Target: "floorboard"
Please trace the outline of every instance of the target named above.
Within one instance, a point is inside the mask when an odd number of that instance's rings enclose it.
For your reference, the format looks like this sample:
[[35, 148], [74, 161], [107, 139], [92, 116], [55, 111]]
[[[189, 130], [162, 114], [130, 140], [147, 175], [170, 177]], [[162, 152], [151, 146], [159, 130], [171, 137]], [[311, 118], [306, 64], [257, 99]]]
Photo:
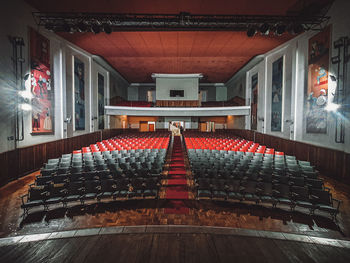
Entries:
[[141, 233], [137, 234], [129, 233], [127, 234], [112, 234], [56, 239], [14, 244], [6, 246], [0, 246], [0, 262], [143, 262], [167, 262], [171, 263], [184, 262], [300, 262], [350, 262], [350, 249], [346, 248], [287, 240], [282, 240], [259, 237], [222, 234], [194, 233]]

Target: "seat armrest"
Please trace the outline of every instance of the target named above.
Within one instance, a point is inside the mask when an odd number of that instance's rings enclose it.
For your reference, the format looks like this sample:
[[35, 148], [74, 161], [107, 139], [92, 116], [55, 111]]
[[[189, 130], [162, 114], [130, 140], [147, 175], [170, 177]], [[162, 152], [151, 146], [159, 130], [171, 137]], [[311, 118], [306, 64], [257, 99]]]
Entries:
[[291, 192], [292, 197], [296, 197], [300, 196], [300, 195], [294, 192]]
[[22, 204], [26, 203], [24, 201], [24, 199], [26, 196], [28, 200], [29, 195], [27, 194], [29, 193], [25, 194], [21, 196], [20, 197], [22, 201]]
[[318, 200], [319, 198], [319, 197], [314, 195], [310, 195], [311, 198], [314, 199]]
[[332, 198], [332, 203], [334, 200], [337, 204], [337, 208], [336, 206], [337, 210], [338, 211], [339, 211], [340, 205], [343, 201], [338, 199]]

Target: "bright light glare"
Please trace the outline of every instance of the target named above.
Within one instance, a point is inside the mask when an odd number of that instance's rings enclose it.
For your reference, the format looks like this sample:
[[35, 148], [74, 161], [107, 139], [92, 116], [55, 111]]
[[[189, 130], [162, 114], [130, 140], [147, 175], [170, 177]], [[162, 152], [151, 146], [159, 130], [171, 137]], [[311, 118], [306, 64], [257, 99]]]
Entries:
[[332, 103], [328, 103], [326, 107], [324, 108], [328, 111], [335, 111], [339, 109], [340, 105], [338, 104]]
[[27, 90], [22, 90], [24, 91], [20, 91], [19, 94], [21, 96], [26, 99], [32, 99], [33, 97], [33, 96], [31, 92]]
[[32, 106], [30, 104], [24, 103], [22, 104], [20, 104], [20, 108], [25, 111], [29, 111], [32, 110]]
[[31, 78], [29, 77], [25, 82], [25, 87], [28, 91], [31, 87]]

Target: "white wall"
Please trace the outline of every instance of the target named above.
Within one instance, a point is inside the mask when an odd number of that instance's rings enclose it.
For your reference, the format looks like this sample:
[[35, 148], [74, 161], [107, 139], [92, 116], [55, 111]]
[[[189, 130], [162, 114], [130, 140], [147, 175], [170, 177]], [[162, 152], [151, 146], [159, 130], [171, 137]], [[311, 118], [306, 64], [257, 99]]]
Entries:
[[216, 88], [216, 101], [226, 101], [227, 99], [227, 87], [225, 86], [219, 86], [217, 87]]
[[131, 84], [128, 88], [128, 100], [131, 101], [138, 101], [139, 97], [139, 93], [138, 92], [139, 88], [137, 86], [133, 86]]
[[[0, 14], [0, 54], [1, 58], [0, 63], [0, 97], [2, 98], [0, 104], [0, 116], [2, 120], [0, 123], [0, 152], [8, 151], [18, 147], [22, 147], [51, 141], [82, 134], [88, 133], [98, 129], [97, 123], [91, 119], [97, 115], [97, 71], [105, 76], [105, 95], [108, 103], [110, 95], [110, 91], [127, 99], [127, 88], [129, 84], [114, 70], [94, 62], [92, 55], [63, 39], [57, 35], [37, 27], [33, 19], [32, 12], [36, 11], [22, 0], [12, 0], [2, 4]], [[8, 40], [8, 36], [23, 37], [25, 44], [23, 49], [25, 61], [23, 65], [23, 76], [30, 71], [29, 54], [29, 25], [50, 40], [51, 70], [53, 74], [54, 86], [54, 135], [31, 135], [31, 112], [26, 112], [24, 116], [24, 140], [15, 145], [15, 142], [7, 140], [7, 138], [14, 135], [14, 108], [15, 106], [13, 97], [16, 93], [16, 87], [11, 59], [12, 55], [12, 46]], [[85, 64], [85, 111], [86, 123], [84, 131], [74, 131], [73, 127], [73, 122], [68, 125], [62, 121], [68, 116], [74, 117], [73, 82], [73, 57], [76, 56]], [[108, 117], [105, 124], [108, 128]], [[114, 88], [109, 87], [111, 82]], [[113, 77], [113, 81], [109, 80]]]
[[[228, 96], [233, 96], [231, 91], [229, 91], [229, 86], [234, 86], [240, 83], [241, 76], [245, 76], [246, 80], [246, 86], [247, 102], [249, 101], [251, 92], [251, 76], [257, 73], [259, 74], [258, 103], [258, 117], [265, 119], [258, 121], [258, 131], [276, 136], [294, 140], [301, 141], [316, 145], [350, 152], [350, 134], [349, 113], [346, 114], [345, 143], [335, 143], [335, 119], [334, 114], [327, 114], [327, 134], [314, 134], [306, 133], [306, 125], [304, 105], [307, 86], [308, 70], [308, 47], [309, 39], [318, 32], [309, 31], [303, 34], [265, 54], [264, 60], [248, 71], [240, 72], [234, 79], [233, 83], [228, 86]], [[282, 108], [282, 132], [271, 132], [271, 107], [272, 63], [282, 56], [284, 57], [283, 99]], [[330, 24], [332, 24], [332, 43], [340, 37], [345, 36], [350, 36], [350, 16], [347, 14], [350, 9], [350, 1], [340, 0], [336, 0], [328, 13], [331, 17]], [[336, 65], [332, 65], [330, 61], [330, 74], [336, 75]], [[246, 128], [250, 128], [250, 115], [246, 120]], [[337, 51], [332, 48], [331, 56], [335, 56]], [[350, 94], [350, 86], [347, 82], [348, 94]], [[350, 80], [350, 74], [348, 71], [348, 80]]]
[[[198, 78], [165, 78], [161, 77], [163, 78], [156, 78], [156, 100], [198, 100]], [[184, 97], [170, 97], [170, 90], [184, 90]]]
[[227, 100], [229, 100], [237, 96], [238, 97], [245, 98], [246, 86], [246, 73], [244, 72], [238, 72], [235, 76], [228, 81], [225, 85], [227, 88]]
[[[105, 105], [109, 105], [110, 99], [110, 90], [109, 88], [110, 82], [109, 78], [110, 74], [107, 70], [93, 60], [92, 63], [92, 77], [93, 81], [92, 98], [92, 118], [93, 116], [92, 129], [94, 131], [98, 130], [98, 115], [99, 117], [98, 110], [98, 74], [102, 75], [104, 78], [104, 96], [105, 98], [104, 103]], [[110, 126], [110, 122], [109, 115], [105, 115], [104, 129], [108, 129]]]

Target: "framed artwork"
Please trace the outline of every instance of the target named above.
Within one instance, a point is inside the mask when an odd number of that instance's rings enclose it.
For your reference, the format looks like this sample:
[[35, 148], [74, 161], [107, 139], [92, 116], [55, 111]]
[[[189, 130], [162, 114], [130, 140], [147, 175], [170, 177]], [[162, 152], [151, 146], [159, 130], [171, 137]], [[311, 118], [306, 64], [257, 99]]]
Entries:
[[74, 57], [74, 104], [75, 108], [74, 112], [75, 122], [75, 130], [85, 130], [85, 80], [84, 63], [78, 59], [79, 58]]
[[100, 129], [104, 129], [105, 120], [104, 111], [104, 99], [105, 101], [104, 92], [104, 76], [99, 73], [98, 74], [98, 128]]
[[251, 83], [251, 129], [253, 130], [257, 130], [257, 114], [258, 100], [257, 95], [258, 97], [258, 73], [256, 73], [256, 74], [252, 76]]
[[30, 27], [30, 66], [31, 64], [30, 75], [32, 99], [31, 101], [32, 105], [32, 128], [31, 135], [39, 135], [54, 134], [54, 104], [54, 93], [52, 77], [50, 66], [50, 41]]
[[272, 63], [272, 90], [271, 113], [271, 131], [281, 131], [282, 129], [282, 110], [283, 88], [283, 57], [282, 57]]
[[319, 33], [313, 37], [309, 39], [309, 45], [308, 49], [309, 53], [308, 58], [308, 83], [306, 93], [306, 132], [309, 133], [325, 134], [327, 131], [327, 112], [325, 109], [328, 99], [328, 82], [329, 58], [331, 34], [331, 28], [329, 25], [324, 31]]

